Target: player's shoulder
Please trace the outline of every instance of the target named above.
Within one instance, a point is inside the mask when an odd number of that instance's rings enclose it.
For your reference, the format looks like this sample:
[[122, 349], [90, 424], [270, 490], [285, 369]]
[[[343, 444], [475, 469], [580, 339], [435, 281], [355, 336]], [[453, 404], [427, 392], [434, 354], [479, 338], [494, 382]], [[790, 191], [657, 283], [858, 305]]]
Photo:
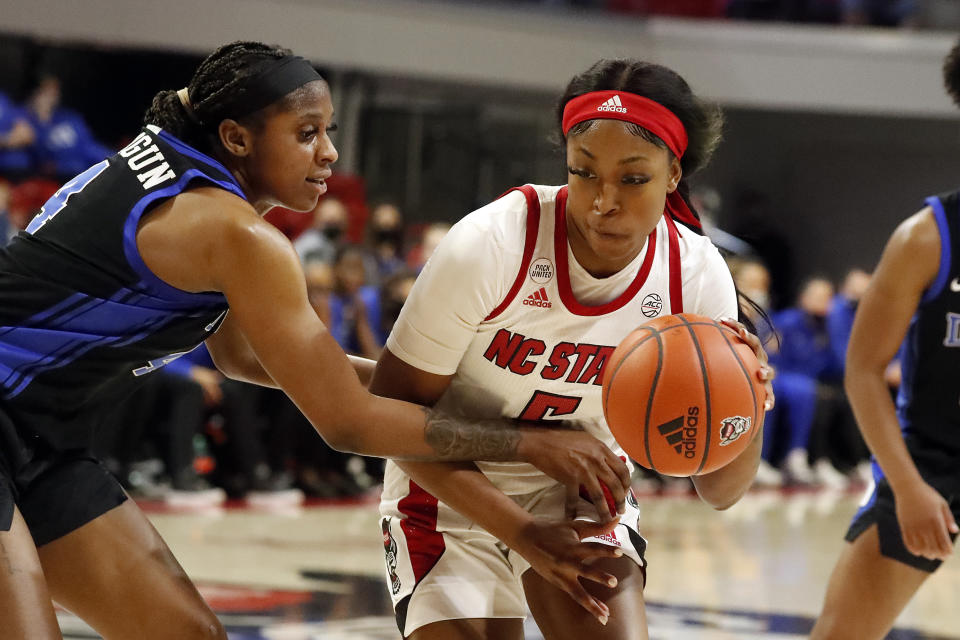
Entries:
[[681, 255], [688, 254], [697, 254], [712, 253], [717, 251], [716, 247], [707, 235], [699, 233], [680, 223], [675, 223], [678, 236]]
[[259, 246], [265, 241], [272, 245], [289, 245], [282, 233], [262, 218], [248, 201], [226, 190], [212, 186], [199, 186], [180, 193], [172, 198], [170, 205], [178, 214], [178, 218], [187, 222], [182, 228], [188, 233], [200, 234], [213, 244], [225, 244], [229, 246], [247, 246], [252, 242]]
[[919, 252], [930, 252], [934, 255], [939, 256], [941, 240], [941, 230], [937, 220], [937, 215], [933, 207], [929, 204], [902, 221], [894, 231], [891, 237], [891, 246], [910, 253]]
[[[515, 189], [508, 192], [484, 206], [468, 214], [453, 226], [451, 240], [466, 246], [485, 246], [522, 252], [526, 235], [528, 204], [527, 198], [523, 191]], [[537, 196], [541, 208], [554, 203], [561, 187], [529, 185]]]
[[676, 223], [679, 241], [679, 251], [681, 263], [686, 274], [691, 275], [698, 272], [709, 271], [720, 266], [723, 259], [717, 247], [707, 235], [698, 233], [682, 224]]

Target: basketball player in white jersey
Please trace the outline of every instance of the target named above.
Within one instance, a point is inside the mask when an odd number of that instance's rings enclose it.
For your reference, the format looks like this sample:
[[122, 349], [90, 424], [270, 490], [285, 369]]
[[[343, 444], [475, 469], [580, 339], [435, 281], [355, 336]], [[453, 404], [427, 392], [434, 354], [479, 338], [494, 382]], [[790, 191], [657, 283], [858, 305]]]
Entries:
[[[604, 423], [601, 405], [602, 368], [618, 343], [639, 324], [670, 313], [692, 312], [718, 319], [737, 317], [737, 296], [729, 271], [686, 202], [683, 178], [705, 165], [719, 137], [720, 113], [699, 103], [682, 77], [662, 66], [628, 60], [603, 60], [571, 81], [558, 109], [570, 176], [567, 187], [524, 186], [463, 218], [442, 242], [418, 280], [389, 339], [370, 388], [376, 393], [437, 406], [456, 415], [562, 421], [590, 433], [624, 456]], [[390, 463], [387, 469], [381, 508], [388, 580], [401, 633], [413, 639], [520, 639], [528, 604], [546, 638], [647, 639], [643, 594], [646, 543], [639, 533], [638, 506], [632, 494], [610, 509], [619, 513], [619, 524], [609, 533], [598, 535], [579, 519], [556, 524], [564, 516], [604, 521], [612, 517], [558, 482], [562, 469], [547, 474], [523, 463]], [[757, 468], [762, 438], [758, 434], [745, 452], [723, 469], [693, 479], [702, 498], [717, 509], [729, 507], [747, 490]], [[587, 546], [580, 539], [608, 547], [609, 554], [582, 573], [591, 583], [553, 571], [552, 558], [575, 555]], [[582, 488], [593, 502], [603, 505], [601, 485]], [[766, 357], [756, 338], [748, 336], [763, 363]]]

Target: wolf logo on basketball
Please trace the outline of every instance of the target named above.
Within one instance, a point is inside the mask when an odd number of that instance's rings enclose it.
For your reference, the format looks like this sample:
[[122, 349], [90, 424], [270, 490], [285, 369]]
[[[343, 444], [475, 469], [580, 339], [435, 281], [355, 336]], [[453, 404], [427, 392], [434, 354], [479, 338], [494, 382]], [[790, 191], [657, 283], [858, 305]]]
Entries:
[[724, 418], [721, 425], [719, 446], [726, 446], [737, 440], [740, 436], [748, 431], [751, 425], [751, 419], [748, 417], [735, 416], [728, 418]]

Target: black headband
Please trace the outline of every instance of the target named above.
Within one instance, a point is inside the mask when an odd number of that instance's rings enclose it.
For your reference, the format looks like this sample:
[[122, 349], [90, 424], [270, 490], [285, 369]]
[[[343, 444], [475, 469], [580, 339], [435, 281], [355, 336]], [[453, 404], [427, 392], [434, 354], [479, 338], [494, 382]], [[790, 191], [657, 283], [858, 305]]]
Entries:
[[[267, 60], [253, 73], [242, 81], [236, 94], [218, 107], [214, 115], [218, 119], [243, 117], [261, 109], [279, 100], [291, 92], [310, 82], [324, 79], [305, 58], [297, 56], [286, 56]], [[209, 116], [203, 118], [204, 122], [210, 120]]]

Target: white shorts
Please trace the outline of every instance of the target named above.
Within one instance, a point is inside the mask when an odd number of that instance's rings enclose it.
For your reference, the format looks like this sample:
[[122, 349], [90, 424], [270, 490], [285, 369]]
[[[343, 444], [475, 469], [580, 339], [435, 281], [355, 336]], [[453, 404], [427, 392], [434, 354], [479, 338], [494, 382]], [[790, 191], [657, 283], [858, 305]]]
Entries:
[[[386, 560], [386, 575], [400, 632], [406, 637], [419, 627], [442, 620], [474, 618], [526, 618], [527, 607], [520, 577], [530, 566], [526, 560], [477, 525], [464, 518], [411, 482], [412, 493], [395, 507], [381, 506], [381, 524]], [[644, 570], [646, 541], [638, 531], [639, 505], [631, 491], [626, 501], [626, 510], [613, 532], [604, 536], [587, 538], [583, 541], [618, 547]], [[534, 493], [510, 496], [531, 514], [556, 520], [564, 516], [565, 487], [558, 484]], [[595, 520], [595, 506], [581, 498], [578, 518]], [[437, 527], [438, 518], [443, 526]]]

